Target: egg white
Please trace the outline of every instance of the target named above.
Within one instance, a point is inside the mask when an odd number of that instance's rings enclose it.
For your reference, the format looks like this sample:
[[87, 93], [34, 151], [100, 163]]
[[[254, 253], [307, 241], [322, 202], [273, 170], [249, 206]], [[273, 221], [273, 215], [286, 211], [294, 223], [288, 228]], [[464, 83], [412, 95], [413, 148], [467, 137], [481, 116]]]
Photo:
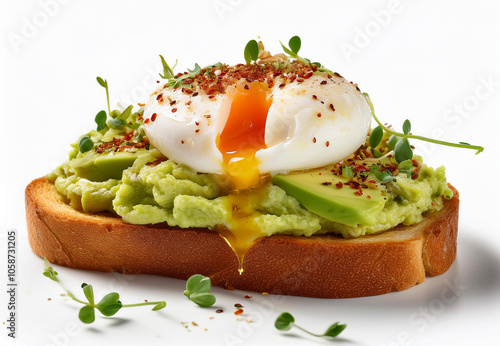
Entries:
[[[270, 92], [272, 103], [269, 109], [265, 129], [265, 142], [267, 148], [258, 150], [255, 155], [259, 163], [258, 169], [262, 173], [301, 170], [314, 168], [337, 162], [350, 155], [365, 142], [371, 119], [370, 107], [357, 87], [336, 74], [331, 78], [320, 76], [313, 76], [300, 83], [295, 81], [279, 89], [279, 82], [275, 82]], [[152, 95], [144, 111], [144, 119], [150, 119], [155, 112], [156, 119], [144, 125], [144, 129], [151, 143], [167, 157], [177, 162], [182, 163], [201, 173], [224, 174], [223, 157], [216, 144], [218, 135], [222, 132], [230, 111], [232, 99], [230, 89], [224, 94], [217, 94], [211, 97], [201, 92], [196, 96], [188, 95], [178, 89], [160, 89]], [[163, 94], [163, 101], [157, 99], [159, 94]], [[242, 146], [246, 145], [242, 139]], [[334, 111], [329, 106], [333, 105]]]

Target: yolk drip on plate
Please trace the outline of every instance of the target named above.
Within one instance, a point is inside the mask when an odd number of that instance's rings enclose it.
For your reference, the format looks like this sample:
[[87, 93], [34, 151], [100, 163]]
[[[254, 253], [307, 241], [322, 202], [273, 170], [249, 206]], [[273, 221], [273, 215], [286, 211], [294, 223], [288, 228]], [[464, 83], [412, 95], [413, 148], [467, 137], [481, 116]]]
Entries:
[[256, 81], [251, 83], [239, 84], [236, 89], [232, 100], [228, 118], [224, 127], [218, 138], [217, 145], [223, 157], [223, 166], [231, 184], [231, 192], [228, 199], [232, 209], [232, 220], [230, 228], [222, 227], [218, 230], [221, 235], [229, 244], [239, 259], [239, 270], [241, 274], [243, 270], [242, 264], [244, 256], [255, 239], [259, 237], [261, 231], [253, 221], [253, 216], [257, 213], [253, 207], [259, 199], [262, 191], [261, 177], [258, 167], [259, 162], [255, 157], [256, 152], [267, 147], [265, 143], [265, 129], [268, 112], [272, 102], [272, 98], [268, 97], [268, 85]]

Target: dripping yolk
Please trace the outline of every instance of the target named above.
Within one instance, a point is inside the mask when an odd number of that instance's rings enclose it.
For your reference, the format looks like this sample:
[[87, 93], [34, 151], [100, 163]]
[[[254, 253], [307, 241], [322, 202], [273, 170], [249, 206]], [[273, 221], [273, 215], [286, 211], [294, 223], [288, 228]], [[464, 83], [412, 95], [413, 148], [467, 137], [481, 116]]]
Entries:
[[267, 97], [268, 88], [266, 84], [255, 81], [249, 84], [239, 84], [232, 100], [228, 118], [226, 123], [218, 139], [218, 148], [222, 154], [223, 158], [223, 168], [229, 177], [234, 190], [244, 190], [257, 185], [259, 181], [260, 174], [258, 168], [258, 161], [255, 157], [255, 153], [259, 150], [267, 147], [265, 143], [265, 128], [268, 111], [272, 103], [272, 99]]
[[243, 258], [254, 241], [261, 236], [261, 231], [254, 219], [257, 213], [255, 207], [261, 197], [263, 186], [259, 183], [261, 179], [258, 167], [259, 162], [255, 157], [256, 152], [267, 147], [265, 143], [265, 129], [268, 112], [272, 102], [271, 98], [267, 96], [268, 92], [268, 85], [256, 81], [249, 84], [239, 84], [234, 92], [227, 121], [216, 143], [223, 157], [223, 167], [230, 180], [232, 192], [228, 195], [228, 202], [232, 211], [231, 226], [222, 226], [217, 230], [230, 246], [238, 257], [240, 275], [243, 270]]

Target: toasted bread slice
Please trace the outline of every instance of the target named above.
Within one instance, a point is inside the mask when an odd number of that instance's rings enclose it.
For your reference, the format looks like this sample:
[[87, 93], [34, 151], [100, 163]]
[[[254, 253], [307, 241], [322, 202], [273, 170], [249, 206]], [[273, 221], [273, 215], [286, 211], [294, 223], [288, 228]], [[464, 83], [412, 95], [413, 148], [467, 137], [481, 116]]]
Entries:
[[277, 294], [327, 298], [339, 298], [369, 296], [407, 289], [424, 281], [426, 276], [440, 275], [449, 269], [456, 256], [456, 246], [459, 202], [458, 193], [452, 186], [454, 198], [444, 201], [444, 208], [438, 212], [427, 215], [421, 223], [411, 226], [401, 225], [380, 234], [350, 239], [344, 239], [334, 235], [319, 235], [308, 237], [277, 235], [258, 239], [245, 256], [243, 273], [239, 275], [237, 257], [218, 233], [207, 229], [180, 229], [163, 224], [147, 225], [134, 225], [123, 222], [121, 218], [109, 213], [98, 213], [94, 214], [77, 211], [63, 201], [52, 183], [45, 178], [39, 178], [30, 183], [26, 190], [26, 203], [27, 225], [30, 246], [37, 255], [48, 260], [52, 263], [78, 269], [135, 274], [151, 274], [183, 279], [197, 273], [209, 276], [213, 284], [229, 289], [239, 289]]

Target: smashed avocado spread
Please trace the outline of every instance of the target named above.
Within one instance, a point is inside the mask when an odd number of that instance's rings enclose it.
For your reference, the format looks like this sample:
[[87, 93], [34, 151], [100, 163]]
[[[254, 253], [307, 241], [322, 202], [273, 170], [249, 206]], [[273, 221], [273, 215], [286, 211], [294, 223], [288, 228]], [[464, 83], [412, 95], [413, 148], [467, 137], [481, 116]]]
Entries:
[[[410, 225], [420, 222], [426, 213], [434, 212], [442, 208], [442, 197], [452, 198], [452, 191], [448, 188], [443, 167], [435, 169], [426, 166], [419, 156], [398, 164], [393, 157], [387, 135], [375, 149], [370, 147], [369, 141], [350, 157], [330, 166], [305, 172], [277, 175], [263, 179], [261, 186], [244, 194], [246, 202], [244, 210], [239, 210], [234, 198], [234, 193], [230, 194], [219, 175], [198, 173], [186, 166], [168, 159], [150, 144], [135, 122], [142, 120], [140, 111], [126, 119], [129, 125], [115, 128], [106, 127], [98, 131], [92, 131], [75, 145], [67, 161], [48, 175], [49, 180], [53, 181], [58, 192], [64, 196], [73, 208], [87, 212], [110, 212], [121, 216], [125, 222], [135, 224], [152, 224], [165, 222], [172, 226], [216, 229], [221, 227], [232, 228], [234, 212], [244, 213], [245, 219], [255, 229], [260, 230], [260, 237], [275, 234], [289, 234], [309, 236], [324, 233], [334, 233], [349, 238], [380, 232], [401, 224]], [[82, 153], [82, 143], [85, 138], [92, 140], [93, 148]], [[372, 152], [377, 152], [379, 157], [374, 158]]]

